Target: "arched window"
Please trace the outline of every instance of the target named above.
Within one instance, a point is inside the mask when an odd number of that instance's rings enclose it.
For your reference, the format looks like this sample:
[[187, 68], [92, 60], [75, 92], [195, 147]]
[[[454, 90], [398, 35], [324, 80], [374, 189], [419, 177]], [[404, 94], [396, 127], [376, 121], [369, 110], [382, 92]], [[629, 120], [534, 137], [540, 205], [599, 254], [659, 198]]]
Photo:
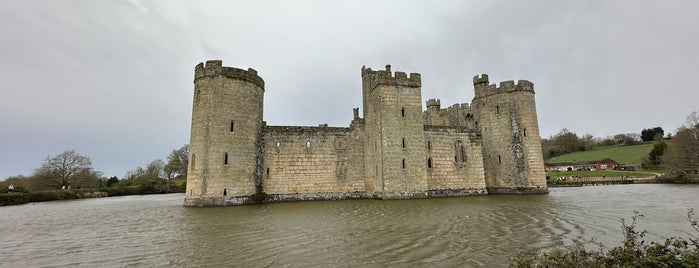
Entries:
[[432, 158], [428, 158], [427, 164], [427, 168], [430, 169], [432, 168]]
[[309, 140], [307, 140], [306, 145], [306, 150], [310, 150], [311, 148], [311, 141]]
[[402, 168], [405, 169], [406, 168], [406, 164], [405, 159], [402, 159]]
[[499, 106], [496, 106], [496, 114], [500, 114], [500, 111]]
[[406, 140], [404, 137], [402, 140], [402, 148], [405, 149], [406, 147]]
[[224, 165], [227, 165], [228, 163], [228, 153], [226, 153], [228, 152], [224, 153]]
[[231, 120], [230, 122], [230, 126], [229, 130], [231, 133], [234, 132], [234, 121]]

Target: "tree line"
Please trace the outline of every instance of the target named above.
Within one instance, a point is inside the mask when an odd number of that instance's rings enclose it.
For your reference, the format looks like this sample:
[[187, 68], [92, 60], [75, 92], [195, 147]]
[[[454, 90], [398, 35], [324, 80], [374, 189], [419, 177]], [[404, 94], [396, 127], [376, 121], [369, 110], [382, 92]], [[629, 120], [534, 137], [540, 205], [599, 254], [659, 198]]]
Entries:
[[186, 178], [188, 162], [188, 144], [176, 149], [167, 156], [166, 161], [158, 159], [142, 167], [137, 167], [127, 172], [124, 178], [120, 179], [115, 176], [108, 178], [104, 176], [102, 172], [95, 170], [89, 157], [72, 150], [67, 150], [56, 155], [45, 158], [40, 166], [27, 176], [21, 175], [8, 177], [0, 183], [1, 189], [8, 189], [9, 185], [13, 186], [13, 190], [19, 192], [34, 192], [64, 189], [95, 189], [132, 187], [130, 188], [139, 190], [134, 193], [156, 193], [183, 192], [185, 185], [175, 185], [174, 180], [181, 178]]
[[545, 160], [557, 156], [569, 153], [588, 150], [598, 146], [625, 145], [632, 145], [644, 142], [655, 142], [652, 149], [642, 164], [646, 167], [660, 168], [667, 171], [664, 179], [683, 181], [699, 178], [699, 113], [694, 111], [686, 117], [685, 124], [678, 128], [675, 134], [667, 133], [660, 127], [645, 128], [639, 133], [633, 133], [619, 134], [604, 138], [597, 138], [590, 134], [579, 136], [574, 132], [564, 128], [558, 133], [547, 138], [542, 138], [542, 150]]

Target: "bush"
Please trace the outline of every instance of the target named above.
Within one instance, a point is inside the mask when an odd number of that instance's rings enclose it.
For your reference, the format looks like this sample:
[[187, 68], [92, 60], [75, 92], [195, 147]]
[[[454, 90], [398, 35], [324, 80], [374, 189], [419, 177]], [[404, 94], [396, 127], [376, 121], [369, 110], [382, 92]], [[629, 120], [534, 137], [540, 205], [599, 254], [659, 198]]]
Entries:
[[28, 203], [29, 201], [28, 197], [26, 193], [17, 192], [13, 192], [11, 193], [4, 193], [0, 194], [0, 206], [24, 204]]
[[[651, 242], [647, 244], [644, 239], [646, 231], [638, 232], [635, 228], [636, 220], [643, 216], [634, 211], [631, 223], [627, 224], [624, 219], [621, 220], [624, 237], [623, 245], [615, 247], [608, 251], [598, 244], [600, 250], [587, 250], [585, 242], [575, 241], [573, 245], [546, 253], [541, 253], [534, 255], [519, 254], [510, 259], [510, 267], [697, 267], [699, 263], [699, 242], [696, 235], [686, 239], [674, 237], [668, 238], [662, 243]], [[699, 226], [694, 216], [694, 212], [691, 208], [687, 214], [690, 224], [699, 234]]]

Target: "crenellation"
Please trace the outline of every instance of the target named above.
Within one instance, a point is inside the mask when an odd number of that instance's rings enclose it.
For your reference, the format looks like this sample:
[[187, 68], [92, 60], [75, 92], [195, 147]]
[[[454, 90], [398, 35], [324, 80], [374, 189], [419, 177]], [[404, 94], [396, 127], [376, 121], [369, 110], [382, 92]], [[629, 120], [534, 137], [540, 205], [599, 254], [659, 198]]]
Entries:
[[[365, 66], [361, 68], [364, 117], [360, 117], [358, 108], [354, 108], [349, 127], [332, 127], [325, 123], [314, 126], [268, 126], [263, 119], [264, 82], [255, 69], [246, 70], [223, 66], [221, 60], [212, 60], [195, 65], [194, 94], [190, 148], [192, 163], [188, 170], [185, 206], [223, 206], [270, 202], [314, 200], [335, 200], [365, 198], [396, 199], [480, 195], [496, 193], [547, 193], [533, 93], [533, 84], [527, 80], [503, 81], [498, 86], [489, 83], [487, 73], [474, 77], [475, 96], [471, 103], [457, 103], [443, 109], [439, 99], [427, 99], [426, 110], [422, 111], [421, 78], [419, 73], [392, 72], [390, 64], [383, 70], [375, 71]], [[521, 133], [528, 128], [526, 136]], [[227, 154], [228, 164], [223, 160]]]

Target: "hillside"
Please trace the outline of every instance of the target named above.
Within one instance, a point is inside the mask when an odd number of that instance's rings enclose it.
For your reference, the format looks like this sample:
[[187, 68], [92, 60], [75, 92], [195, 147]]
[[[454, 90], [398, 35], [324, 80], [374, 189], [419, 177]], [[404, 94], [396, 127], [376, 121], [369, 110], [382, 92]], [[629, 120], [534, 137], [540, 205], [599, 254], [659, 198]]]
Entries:
[[622, 164], [631, 164], [642, 163], [644, 158], [646, 158], [654, 145], [653, 143], [646, 143], [644, 144], [625, 146], [621, 145], [607, 146], [593, 148], [592, 150], [577, 152], [566, 154], [548, 159], [544, 162], [551, 163], [598, 160], [606, 158], [610, 158]]

